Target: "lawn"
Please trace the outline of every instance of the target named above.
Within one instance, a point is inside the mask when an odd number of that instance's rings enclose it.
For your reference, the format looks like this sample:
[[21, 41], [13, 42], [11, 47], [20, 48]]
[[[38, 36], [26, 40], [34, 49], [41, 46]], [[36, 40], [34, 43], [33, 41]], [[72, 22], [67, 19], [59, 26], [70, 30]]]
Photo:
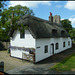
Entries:
[[73, 53], [73, 54], [67, 57], [62, 61], [57, 64], [51, 68], [49, 69], [51, 70], [58, 71], [56, 72], [69, 71], [75, 71], [75, 53]]
[[25, 61], [20, 60], [22, 59], [19, 59], [15, 58], [9, 56], [11, 55], [9, 55], [7, 50], [3, 51], [0, 51], [0, 62], [3, 61], [4, 61], [4, 72], [8, 71], [15, 68], [21, 66], [26, 64], [24, 63], [29, 63]]

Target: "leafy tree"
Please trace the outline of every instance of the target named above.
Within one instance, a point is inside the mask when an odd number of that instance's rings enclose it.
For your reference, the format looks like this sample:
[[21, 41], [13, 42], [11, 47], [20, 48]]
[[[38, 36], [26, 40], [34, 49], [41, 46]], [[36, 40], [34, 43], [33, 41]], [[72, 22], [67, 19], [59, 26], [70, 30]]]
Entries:
[[73, 29], [69, 31], [70, 36], [72, 39], [75, 38], [75, 29]]
[[[2, 33], [2, 39], [0, 40], [7, 40], [8, 39], [9, 41], [9, 36], [7, 36], [8, 33], [11, 27], [14, 29], [15, 28], [17, 28], [16, 22], [20, 19], [19, 18], [27, 14], [32, 15], [34, 15], [33, 11], [25, 6], [17, 5], [13, 7], [9, 7], [8, 9], [4, 9], [2, 13], [2, 16], [0, 20], [1, 27], [2, 31], [1, 29], [0, 33]], [[13, 13], [14, 17], [12, 19], [12, 15]], [[12, 27], [11, 25], [12, 23]], [[4, 32], [5, 32], [5, 33], [4, 34]], [[1, 36], [0, 35], [0, 37], [1, 37]], [[5, 37], [6, 37], [6, 38], [5, 39]]]
[[7, 0], [1, 0], [0, 3], [0, 17], [1, 15], [2, 9], [4, 8], [4, 4], [6, 7], [5, 1]]
[[65, 19], [61, 21], [61, 23], [66, 31], [69, 32], [71, 30], [72, 30], [71, 20], [70, 22], [68, 19]]

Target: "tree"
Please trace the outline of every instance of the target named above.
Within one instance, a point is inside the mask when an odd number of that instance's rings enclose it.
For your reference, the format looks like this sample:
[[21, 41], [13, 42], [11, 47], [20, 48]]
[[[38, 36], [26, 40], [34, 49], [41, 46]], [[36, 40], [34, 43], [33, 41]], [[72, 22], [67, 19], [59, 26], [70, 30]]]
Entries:
[[72, 39], [75, 38], [75, 29], [73, 29], [69, 31], [70, 36]]
[[7, 0], [1, 0], [0, 3], [0, 15], [1, 17], [2, 9], [4, 8], [4, 4], [6, 7], [5, 1]]
[[[9, 36], [7, 36], [8, 33], [10, 31], [10, 28], [11, 28], [11, 21], [12, 21], [12, 24], [13, 26], [12, 26], [14, 28], [15, 27], [16, 28], [18, 26], [16, 24], [17, 21], [19, 20], [20, 17], [24, 16], [24, 15], [29, 14], [29, 15], [34, 15], [33, 11], [25, 6], [17, 5], [13, 7], [10, 7], [8, 9], [4, 9], [2, 13], [1, 21], [0, 20], [1, 28], [2, 29], [0, 33], [2, 33], [2, 40], [6, 40], [6, 39], [9, 39]], [[12, 18], [12, 14], [14, 14], [14, 17]], [[4, 37], [6, 37], [5, 39]], [[4, 32], [5, 32], [5, 33]], [[1, 36], [0, 36], [1, 37]], [[7, 37], [6, 36], [7, 36]]]
[[71, 30], [72, 30], [71, 20], [70, 22], [68, 19], [65, 19], [61, 21], [61, 23], [66, 31], [69, 32]]
[[[12, 19], [12, 13], [14, 13], [14, 18], [16, 22], [20, 17], [21, 17], [27, 14], [32, 15], [34, 15], [33, 11], [25, 6], [17, 5], [13, 7], [9, 7], [8, 9], [4, 9], [2, 13], [2, 17], [1, 20], [4, 25], [5, 23], [6, 22]], [[6, 14], [7, 14], [7, 15], [6, 16]]]

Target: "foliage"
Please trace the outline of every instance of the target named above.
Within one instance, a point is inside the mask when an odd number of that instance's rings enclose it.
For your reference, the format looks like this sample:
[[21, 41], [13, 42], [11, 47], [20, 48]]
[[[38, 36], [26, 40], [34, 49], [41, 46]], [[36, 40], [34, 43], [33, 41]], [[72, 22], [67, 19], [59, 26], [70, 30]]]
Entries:
[[0, 42], [0, 50], [3, 50], [4, 48], [3, 44]]
[[61, 23], [67, 32], [70, 32], [68, 31], [72, 30], [71, 20], [70, 22], [68, 19], [65, 19], [61, 21]]
[[71, 38], [75, 38], [75, 29], [73, 29], [69, 31], [70, 36]]
[[2, 9], [4, 8], [4, 4], [6, 7], [6, 4], [4, 2], [7, 0], [1, 0], [0, 3], [0, 15], [1, 17]]
[[75, 53], [73, 53], [73, 54], [69, 56], [65, 59], [51, 68], [50, 67], [51, 70], [60, 71], [72, 71], [70, 70], [75, 69]]
[[[22, 24], [20, 28], [19, 25], [18, 27], [16, 23], [19, 19], [21, 17], [27, 14], [32, 15], [34, 15], [33, 11], [25, 6], [17, 5], [13, 7], [9, 7], [8, 9], [3, 9], [2, 16], [0, 20], [0, 33], [3, 35], [0, 35], [1, 40], [9, 40], [9, 36], [7, 36], [9, 31], [10, 31], [10, 27], [12, 29], [17, 29], [17, 28], [21, 29], [22, 28], [24, 31], [24, 26]], [[13, 18], [12, 16], [13, 13]], [[4, 32], [5, 32], [5, 33], [4, 34]]]

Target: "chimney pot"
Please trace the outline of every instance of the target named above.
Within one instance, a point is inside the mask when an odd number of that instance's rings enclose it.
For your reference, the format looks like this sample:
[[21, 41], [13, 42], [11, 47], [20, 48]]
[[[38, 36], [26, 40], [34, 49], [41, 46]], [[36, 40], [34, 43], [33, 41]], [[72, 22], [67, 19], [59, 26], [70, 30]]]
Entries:
[[51, 12], [50, 11], [49, 21], [52, 22], [53, 22], [53, 17]]
[[50, 11], [50, 16], [52, 16], [52, 13]]

